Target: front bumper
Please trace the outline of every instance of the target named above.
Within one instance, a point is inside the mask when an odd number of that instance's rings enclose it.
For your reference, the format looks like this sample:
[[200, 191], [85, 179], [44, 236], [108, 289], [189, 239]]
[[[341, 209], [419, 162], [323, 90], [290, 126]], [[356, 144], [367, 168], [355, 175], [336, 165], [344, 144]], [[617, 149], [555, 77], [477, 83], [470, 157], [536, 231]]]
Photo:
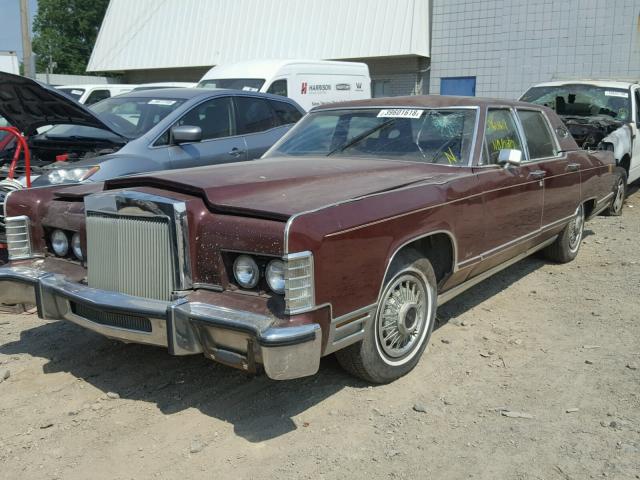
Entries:
[[0, 303], [36, 303], [40, 318], [55, 320], [64, 319], [105, 336], [127, 342], [167, 347], [171, 355], [184, 355], [202, 353], [213, 360], [254, 373], [258, 364], [262, 364], [267, 375], [273, 379], [283, 380], [312, 375], [318, 371], [321, 354], [322, 337], [320, 325], [314, 323], [292, 326], [277, 325], [276, 319], [269, 316], [191, 300], [187, 297], [169, 302], [138, 297], [93, 288], [68, 280], [65, 275], [46, 272], [28, 267], [6, 266], [0, 268]]

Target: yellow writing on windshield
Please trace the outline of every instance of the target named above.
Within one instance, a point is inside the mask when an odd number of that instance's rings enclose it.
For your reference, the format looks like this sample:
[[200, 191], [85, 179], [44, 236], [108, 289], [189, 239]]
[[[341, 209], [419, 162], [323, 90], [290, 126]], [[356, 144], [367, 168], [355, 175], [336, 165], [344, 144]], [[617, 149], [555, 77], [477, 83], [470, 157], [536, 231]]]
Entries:
[[452, 151], [450, 147], [449, 148], [448, 150], [444, 152], [445, 157], [447, 160], [449, 164], [454, 164], [458, 163], [457, 157], [456, 156]]
[[504, 120], [496, 120], [489, 118], [487, 122], [487, 128], [490, 132], [499, 131], [506, 131], [508, 130], [508, 126], [506, 121]]
[[503, 149], [517, 149], [517, 144], [513, 139], [509, 138], [499, 138], [501, 139], [496, 139], [491, 142], [493, 152], [499, 151]]

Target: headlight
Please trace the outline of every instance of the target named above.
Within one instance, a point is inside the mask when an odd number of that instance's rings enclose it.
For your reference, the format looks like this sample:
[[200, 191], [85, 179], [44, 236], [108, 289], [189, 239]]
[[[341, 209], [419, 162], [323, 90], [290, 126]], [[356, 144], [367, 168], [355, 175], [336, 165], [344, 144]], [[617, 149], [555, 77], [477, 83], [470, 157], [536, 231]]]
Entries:
[[254, 288], [257, 284], [259, 280], [259, 269], [255, 260], [251, 257], [247, 255], [241, 255], [236, 258], [233, 266], [234, 276], [239, 285], [244, 288]]
[[47, 174], [48, 181], [52, 184], [75, 183], [84, 181], [85, 180], [94, 174], [99, 170], [99, 166], [93, 166], [91, 167], [63, 168], [58, 168], [51, 171]]
[[51, 243], [54, 253], [58, 256], [63, 257], [67, 255], [69, 248], [69, 242], [66, 233], [61, 230], [55, 229], [51, 235]]
[[74, 254], [78, 260], [83, 260], [83, 254], [81, 246], [80, 238], [80, 234], [77, 232], [73, 234], [71, 244], [72, 249]]
[[272, 291], [276, 293], [280, 294], [284, 293], [285, 284], [284, 273], [284, 262], [280, 260], [271, 260], [267, 266], [265, 275], [268, 284]]

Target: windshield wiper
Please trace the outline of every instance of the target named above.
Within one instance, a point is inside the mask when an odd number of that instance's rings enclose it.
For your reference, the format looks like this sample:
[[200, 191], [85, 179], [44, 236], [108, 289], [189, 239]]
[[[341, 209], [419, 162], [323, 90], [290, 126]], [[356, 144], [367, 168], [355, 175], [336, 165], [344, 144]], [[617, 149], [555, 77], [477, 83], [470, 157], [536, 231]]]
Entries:
[[330, 156], [337, 152], [341, 152], [365, 139], [378, 131], [390, 126], [395, 123], [395, 119], [390, 119], [368, 130], [367, 130], [351, 139], [350, 141], [343, 145], [337, 147], [330, 151], [326, 156]]

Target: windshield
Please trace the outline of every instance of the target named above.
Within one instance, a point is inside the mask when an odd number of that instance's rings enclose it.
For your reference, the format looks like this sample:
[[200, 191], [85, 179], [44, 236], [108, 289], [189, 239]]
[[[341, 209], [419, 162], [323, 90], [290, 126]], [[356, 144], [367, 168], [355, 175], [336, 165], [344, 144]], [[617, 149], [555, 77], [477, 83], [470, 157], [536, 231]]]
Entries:
[[[100, 119], [117, 133], [129, 139], [134, 139], [143, 135], [156, 125], [185, 101], [184, 99], [152, 98], [112, 97], [89, 107]], [[74, 125], [57, 125], [46, 133], [47, 137], [63, 137], [94, 138], [103, 139], [113, 137], [113, 135], [97, 128]]]
[[531, 88], [521, 97], [522, 101], [548, 106], [556, 111], [559, 115], [568, 116], [593, 116], [604, 115], [622, 122], [628, 122], [630, 117], [630, 100], [628, 90], [580, 84], [568, 84], [559, 86], [544, 86]]
[[310, 113], [297, 124], [264, 157], [282, 156], [365, 156], [369, 158], [393, 159], [453, 165], [466, 165], [469, 161], [477, 115], [476, 109], [368, 109], [330, 110]]
[[84, 93], [85, 91], [84, 89], [72, 88], [58, 88], [58, 89], [74, 99], [75, 100], [79, 100]]
[[203, 79], [196, 87], [203, 88], [211, 88], [228, 89], [258, 92], [265, 82], [265, 79], [247, 78], [237, 78], [233, 79]]

